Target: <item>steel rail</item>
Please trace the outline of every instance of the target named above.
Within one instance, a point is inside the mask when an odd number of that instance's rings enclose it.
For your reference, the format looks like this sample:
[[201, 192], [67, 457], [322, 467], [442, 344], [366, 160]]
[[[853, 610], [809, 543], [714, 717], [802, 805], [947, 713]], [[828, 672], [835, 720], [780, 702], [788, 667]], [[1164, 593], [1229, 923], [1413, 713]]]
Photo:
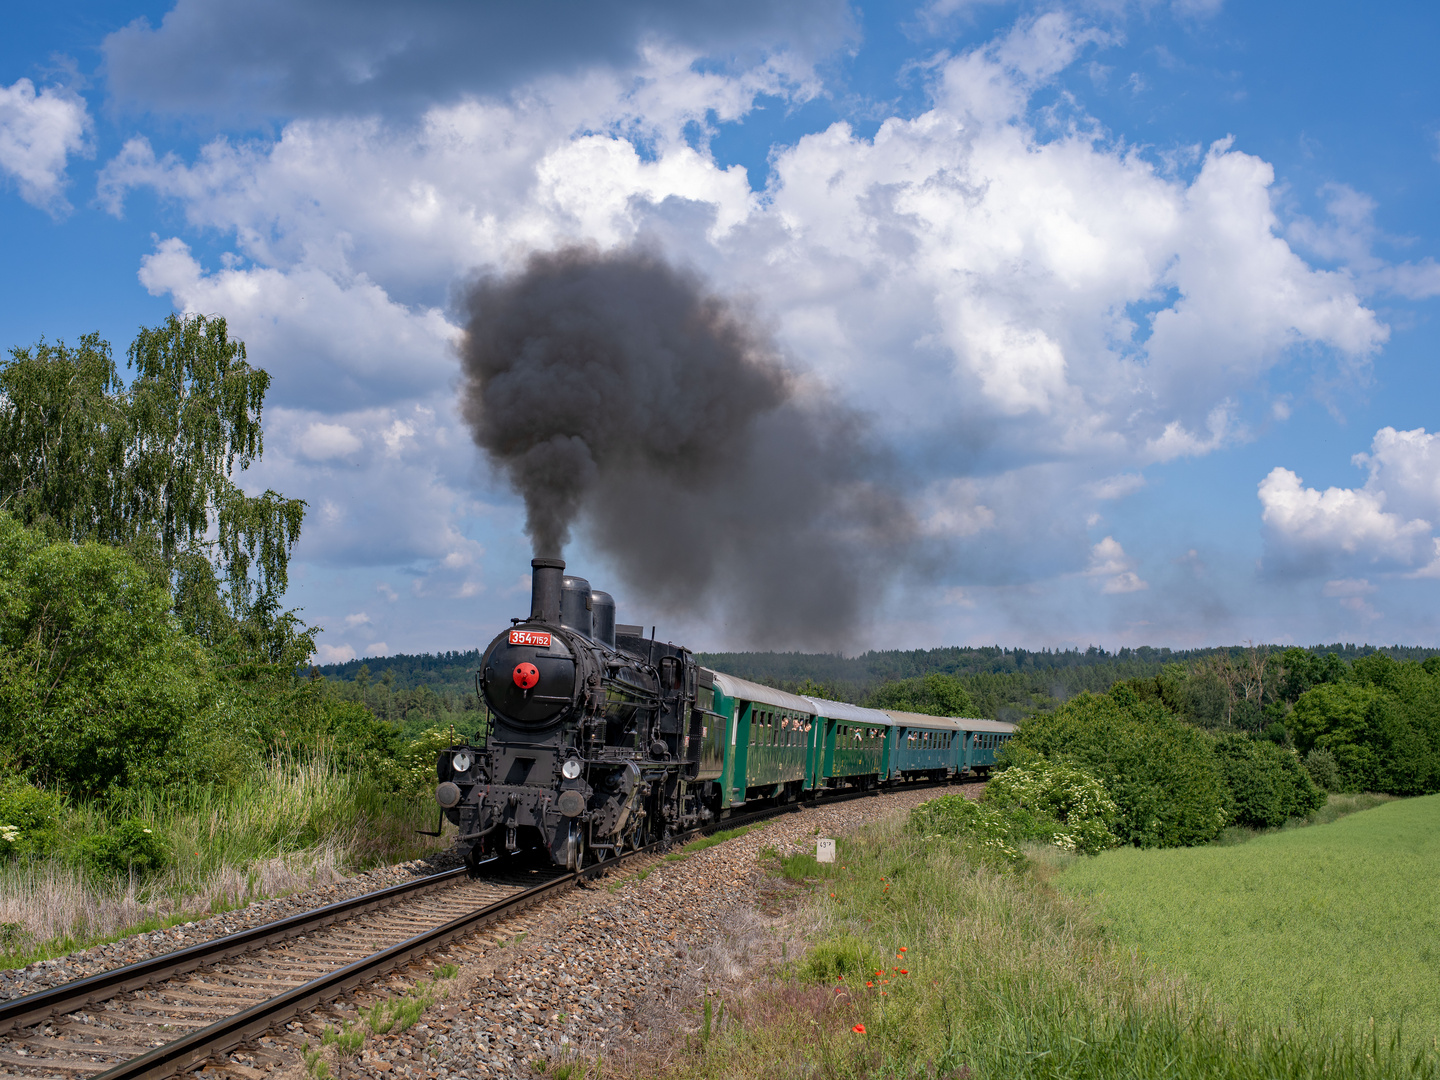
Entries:
[[233, 1050], [297, 1015], [332, 1000], [363, 983], [387, 973], [471, 933], [490, 922], [520, 910], [569, 887], [596, 870], [615, 865], [619, 860], [573, 873], [497, 901], [255, 1005], [239, 1013], [169, 1042], [98, 1075], [92, 1080], [162, 1080], [196, 1067], [214, 1056]]
[[437, 888], [467, 874], [466, 867], [460, 867], [341, 901], [104, 972], [0, 1004], [0, 1034], [33, 1025], [52, 1016], [73, 1012], [94, 1001], [102, 1000], [290, 938], [376, 908], [388, 906], [411, 894]]

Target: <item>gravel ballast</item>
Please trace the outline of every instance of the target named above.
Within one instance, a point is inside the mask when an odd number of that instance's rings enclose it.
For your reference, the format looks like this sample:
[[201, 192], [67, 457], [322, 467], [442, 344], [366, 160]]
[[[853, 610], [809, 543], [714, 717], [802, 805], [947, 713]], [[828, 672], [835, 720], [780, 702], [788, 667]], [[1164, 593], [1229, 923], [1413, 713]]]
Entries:
[[[419, 1024], [402, 1034], [368, 1038], [355, 1067], [357, 1074], [436, 1078], [527, 1077], [566, 1057], [615, 1059], [640, 1044], [663, 1055], [663, 1046], [673, 1041], [687, 1009], [708, 989], [734, 980], [724, 939], [765, 921], [756, 911], [775, 898], [776, 884], [760, 854], [770, 848], [782, 855], [815, 850], [815, 837], [842, 835], [885, 813], [905, 810], [943, 792], [932, 788], [884, 795], [814, 808], [766, 821], [752, 831], [676, 861], [655, 860], [639, 871], [627, 870], [492, 927], [440, 958], [459, 965], [446, 1001], [433, 1007]], [[340, 1004], [331, 1013], [332, 1023], [356, 1018], [353, 1009]], [[976, 796], [984, 785], [971, 784], [949, 789]], [[299, 1080], [306, 1074], [300, 1067], [286, 1071], [286, 1080]]]

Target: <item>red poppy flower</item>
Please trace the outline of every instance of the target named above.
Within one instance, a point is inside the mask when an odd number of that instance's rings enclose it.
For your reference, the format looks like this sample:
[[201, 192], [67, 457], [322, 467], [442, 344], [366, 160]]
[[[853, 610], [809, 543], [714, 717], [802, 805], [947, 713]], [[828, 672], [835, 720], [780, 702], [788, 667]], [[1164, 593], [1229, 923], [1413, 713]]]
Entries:
[[867, 981], [866, 986], [869, 987], [873, 987], [873, 984], [874, 985], [872, 981]]
[[899, 973], [904, 976], [908, 976], [908, 970], [902, 969], [901, 969]]
[[907, 951], [907, 947], [900, 947], [899, 952], [903, 953]]
[[866, 1033], [866, 1029], [862, 1023], [857, 1023], [852, 1027], [852, 1031], [862, 1035]]

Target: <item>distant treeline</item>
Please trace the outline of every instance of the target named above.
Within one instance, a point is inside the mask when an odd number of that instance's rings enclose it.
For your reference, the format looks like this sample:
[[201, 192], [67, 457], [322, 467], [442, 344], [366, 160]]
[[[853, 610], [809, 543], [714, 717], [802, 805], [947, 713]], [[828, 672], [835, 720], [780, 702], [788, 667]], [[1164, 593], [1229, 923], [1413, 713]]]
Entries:
[[[854, 657], [832, 654], [755, 652], [698, 654], [702, 664], [764, 685], [852, 702], [881, 704], [905, 699], [882, 687], [940, 674], [957, 680], [971, 699], [973, 714], [1008, 720], [1052, 709], [1083, 691], [1102, 693], [1117, 681], [1155, 678], [1170, 664], [1190, 669], [1224, 660], [1239, 665], [1257, 647], [1239, 646], [1189, 650], [1143, 647], [1112, 652], [1093, 646], [1085, 650], [1044, 650], [1008, 649], [997, 647], [953, 647], [925, 650], [876, 650]], [[353, 683], [364, 667], [359, 696], [378, 713], [412, 727], [421, 717], [408, 715], [413, 708], [429, 720], [450, 720], [475, 708], [475, 673], [482, 659], [479, 650], [359, 659], [316, 669], [329, 679]], [[1346, 663], [1380, 653], [1398, 661], [1421, 661], [1440, 652], [1437, 648], [1336, 644], [1311, 646], [1307, 651], [1318, 656], [1333, 653]], [[1284, 647], [1259, 647], [1261, 653], [1279, 654]]]

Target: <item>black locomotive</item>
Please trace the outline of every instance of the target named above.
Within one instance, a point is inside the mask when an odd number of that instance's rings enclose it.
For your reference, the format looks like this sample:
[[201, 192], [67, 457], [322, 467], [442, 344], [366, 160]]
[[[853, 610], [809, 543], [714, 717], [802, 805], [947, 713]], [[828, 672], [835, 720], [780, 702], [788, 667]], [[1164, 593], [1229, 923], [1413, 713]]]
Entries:
[[497, 636], [484, 652], [479, 687], [493, 720], [485, 747], [455, 746], [439, 755], [437, 800], [450, 821], [459, 827], [459, 842], [472, 866], [487, 855], [545, 846], [556, 864], [572, 869], [664, 838], [671, 829], [687, 829], [711, 817], [714, 811], [700, 796], [707, 785], [694, 785], [706, 712], [696, 708], [698, 667], [689, 650], [642, 636], [642, 627], [615, 624], [615, 601], [580, 577], [566, 576], [562, 559], [533, 559], [531, 614]]

